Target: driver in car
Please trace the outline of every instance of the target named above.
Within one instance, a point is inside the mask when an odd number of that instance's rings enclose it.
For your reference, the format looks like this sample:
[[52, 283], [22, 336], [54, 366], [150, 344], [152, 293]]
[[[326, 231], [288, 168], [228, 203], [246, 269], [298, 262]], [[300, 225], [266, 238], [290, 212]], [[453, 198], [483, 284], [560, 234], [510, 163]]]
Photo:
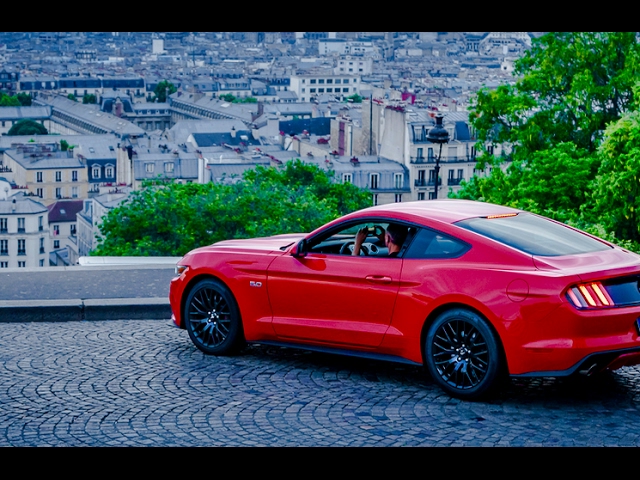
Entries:
[[[384, 242], [388, 250], [388, 257], [397, 257], [408, 233], [407, 227], [402, 226], [395, 224], [390, 224], [384, 233]], [[355, 242], [352, 255], [356, 256], [360, 254], [361, 247], [363, 243], [369, 235], [369, 229], [366, 227], [362, 227], [356, 235]]]

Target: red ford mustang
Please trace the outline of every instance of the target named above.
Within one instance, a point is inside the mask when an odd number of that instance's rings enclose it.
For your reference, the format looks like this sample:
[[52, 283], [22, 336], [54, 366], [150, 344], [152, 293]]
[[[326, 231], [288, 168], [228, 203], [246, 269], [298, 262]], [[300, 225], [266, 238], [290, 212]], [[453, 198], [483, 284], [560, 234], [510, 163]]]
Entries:
[[[246, 342], [287, 346], [423, 365], [447, 393], [460, 398], [475, 398], [490, 392], [502, 377], [565, 376], [580, 372], [586, 374], [640, 363], [640, 256], [558, 222], [520, 210], [484, 203], [460, 200], [435, 200], [375, 206], [344, 216], [308, 234], [292, 234], [253, 239], [224, 241], [189, 252], [179, 263], [169, 291], [174, 323], [187, 331], [195, 346], [207, 354], [222, 355], [235, 352]], [[391, 224], [404, 230], [406, 236], [397, 255], [389, 255], [384, 232]], [[366, 226], [369, 232], [357, 257], [352, 255], [357, 232]]]

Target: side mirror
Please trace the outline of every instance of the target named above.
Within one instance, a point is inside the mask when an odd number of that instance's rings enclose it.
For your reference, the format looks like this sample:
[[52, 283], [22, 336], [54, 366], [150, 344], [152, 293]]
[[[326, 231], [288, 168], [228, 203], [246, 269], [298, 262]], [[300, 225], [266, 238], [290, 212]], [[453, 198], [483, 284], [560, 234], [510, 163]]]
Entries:
[[293, 247], [291, 251], [291, 255], [296, 258], [298, 258], [305, 257], [307, 253], [307, 243], [306, 239], [302, 239]]

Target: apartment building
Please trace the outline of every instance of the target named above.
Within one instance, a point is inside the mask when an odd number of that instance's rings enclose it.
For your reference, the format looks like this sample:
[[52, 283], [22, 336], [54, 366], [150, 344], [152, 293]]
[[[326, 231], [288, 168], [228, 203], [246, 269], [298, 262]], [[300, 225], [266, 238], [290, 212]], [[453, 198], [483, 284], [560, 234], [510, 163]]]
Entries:
[[0, 196], [0, 269], [9, 268], [41, 267], [48, 266], [48, 259], [50, 250], [49, 237], [49, 227], [47, 215], [48, 211], [44, 205], [30, 196], [26, 196], [22, 193], [11, 196], [4, 192]]
[[308, 74], [304, 74], [292, 75], [290, 81], [290, 91], [294, 91], [301, 102], [307, 102], [311, 101], [320, 95], [326, 94], [334, 96], [338, 100], [342, 100], [349, 96], [360, 93], [360, 75], [344, 75], [327, 72], [328, 73]]
[[62, 151], [58, 142], [48, 141], [40, 143], [21, 143], [12, 145], [12, 148], [5, 150], [3, 160], [4, 166], [12, 171], [15, 184], [19, 186], [26, 186], [33, 195], [46, 206], [62, 198], [86, 198], [88, 193], [88, 181], [86, 164], [70, 150]]

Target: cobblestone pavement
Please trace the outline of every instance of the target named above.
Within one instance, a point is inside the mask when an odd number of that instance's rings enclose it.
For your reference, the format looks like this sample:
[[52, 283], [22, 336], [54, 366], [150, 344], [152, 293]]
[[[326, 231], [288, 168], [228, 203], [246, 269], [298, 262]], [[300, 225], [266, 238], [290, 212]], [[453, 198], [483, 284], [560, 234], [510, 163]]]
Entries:
[[0, 446], [407, 446], [640, 446], [640, 369], [628, 368], [593, 379], [557, 380], [513, 380], [493, 400], [481, 402], [463, 402], [446, 396], [420, 368], [274, 347], [252, 346], [236, 357], [207, 357], [194, 348], [185, 332], [171, 327], [168, 321], [127, 320], [117, 321], [47, 323], [12, 323], [0, 324]]

